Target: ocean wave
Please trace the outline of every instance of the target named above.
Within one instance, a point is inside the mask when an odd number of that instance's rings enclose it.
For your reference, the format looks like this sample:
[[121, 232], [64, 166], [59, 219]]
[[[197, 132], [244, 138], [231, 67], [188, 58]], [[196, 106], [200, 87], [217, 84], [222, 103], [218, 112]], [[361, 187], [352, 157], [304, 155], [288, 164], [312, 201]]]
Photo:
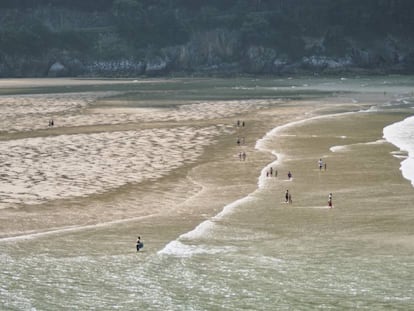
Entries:
[[356, 146], [371, 145], [377, 145], [382, 144], [386, 142], [384, 139], [380, 139], [375, 141], [369, 142], [358, 143], [354, 144], [344, 145], [333, 146], [328, 149], [332, 152], [342, 152], [346, 151], [352, 147]]
[[403, 177], [410, 181], [414, 187], [414, 116], [412, 116], [402, 120], [404, 121], [397, 122], [388, 126], [383, 129], [384, 138], [389, 142], [397, 147], [402, 151], [407, 152], [408, 156], [401, 163], [401, 169]]
[[237, 248], [228, 246], [217, 247], [209, 245], [194, 245], [186, 244], [178, 240], [174, 240], [167, 244], [163, 249], [158, 252], [159, 255], [166, 255], [178, 257], [189, 257], [200, 254], [210, 254], [227, 253], [238, 250]]
[[[175, 240], [167, 244], [163, 249], [158, 252], [160, 254], [166, 254], [171, 253], [171, 249], [178, 245], [182, 245], [182, 241], [189, 241], [193, 240], [202, 239], [208, 237], [210, 232], [215, 228], [216, 222], [220, 220], [224, 217], [230, 214], [239, 206], [254, 199], [253, 197], [249, 195], [233, 202], [225, 206], [222, 211], [210, 219], [206, 220], [202, 222], [192, 230], [181, 235]], [[189, 251], [188, 248], [185, 250]]]

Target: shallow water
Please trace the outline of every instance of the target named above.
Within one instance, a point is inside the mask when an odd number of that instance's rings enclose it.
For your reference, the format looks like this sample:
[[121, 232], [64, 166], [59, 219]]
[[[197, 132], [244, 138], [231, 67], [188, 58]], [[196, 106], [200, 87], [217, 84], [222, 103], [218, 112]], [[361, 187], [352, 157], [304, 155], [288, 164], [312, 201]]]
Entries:
[[[268, 97], [273, 91], [276, 98], [223, 101], [216, 101], [210, 105], [202, 101], [179, 107], [156, 110], [129, 111], [131, 104], [115, 98], [119, 112], [104, 109], [96, 93], [88, 103], [89, 94], [59, 96], [47, 94], [27, 98], [33, 107], [44, 98], [61, 110], [54, 129], [38, 127], [39, 113], [46, 122], [55, 108], [33, 109], [9, 109], [7, 119], [12, 119], [0, 146], [2, 167], [0, 201], [2, 222], [13, 221], [13, 212], [35, 218], [38, 213], [47, 218], [40, 231], [24, 227], [12, 230], [24, 235], [0, 240], [1, 255], [0, 304], [3, 310], [262, 310], [310, 310], [319, 309], [408, 310], [414, 308], [412, 214], [413, 187], [403, 180], [391, 151], [395, 149], [382, 140], [381, 125], [401, 120], [410, 114], [410, 106], [400, 104], [399, 98], [408, 96], [411, 77], [339, 78], [333, 79], [287, 79], [206, 81], [214, 87], [216, 97], [238, 97], [239, 89], [253, 97], [264, 89]], [[219, 195], [197, 205], [184, 194], [195, 191], [186, 183], [192, 180], [191, 170], [184, 170], [186, 166], [196, 167], [208, 148], [217, 144], [219, 139], [234, 139], [237, 130], [231, 123], [242, 113], [288, 103], [286, 89], [314, 99], [314, 92], [351, 92], [357, 86], [382, 95], [384, 87], [391, 100], [364, 103], [364, 95], [346, 94], [351, 99], [337, 109], [335, 118], [327, 112], [309, 122], [298, 121], [269, 132], [256, 146], [271, 159], [254, 181], [258, 189], [212, 211], [208, 206], [219, 200]], [[89, 217], [90, 205], [115, 203], [118, 211], [113, 211], [114, 222], [100, 225]], [[88, 222], [62, 226], [53, 215], [59, 209], [58, 217], [75, 217], [68, 212], [78, 207], [77, 218], [89, 218]], [[163, 181], [179, 169], [183, 169], [184, 181], [177, 183], [175, 176], [165, 188], [150, 187]], [[370, 176], [359, 176], [356, 169], [349, 169], [357, 156], [366, 160], [361, 168]], [[143, 234], [145, 247], [138, 255], [134, 251], [135, 232]], [[199, 86], [183, 87], [183, 92], [210, 93], [204, 80]], [[152, 212], [134, 214], [133, 209], [146, 203], [160, 206]], [[285, 188], [293, 189], [294, 203], [290, 208], [282, 202]], [[326, 204], [326, 188], [334, 189], [335, 206], [331, 211]], [[318, 172], [315, 161], [321, 154], [328, 163], [328, 172]], [[265, 178], [269, 165], [279, 168], [278, 178]], [[85, 132], [84, 121], [90, 126], [109, 125], [103, 129]], [[7, 101], [19, 106], [20, 95], [7, 95]], [[219, 173], [224, 175], [233, 173], [234, 162]], [[18, 139], [9, 138], [14, 131], [28, 133]], [[284, 173], [293, 168], [294, 180], [287, 180]], [[131, 221], [116, 222], [121, 214], [132, 217]], [[131, 122], [134, 128], [111, 128]], [[162, 122], [148, 128], [141, 122]], [[74, 133], [65, 133], [67, 127], [80, 128]], [[194, 205], [191, 214], [185, 211], [185, 205]], [[82, 101], [81, 106], [71, 105], [72, 101]], [[332, 167], [343, 173], [339, 179]], [[398, 208], [391, 205], [398, 197]], [[385, 194], [381, 189], [385, 185], [389, 188]], [[208, 169], [201, 176], [208, 179]], [[383, 196], [380, 203], [376, 202], [379, 194]], [[3, 237], [10, 235], [2, 228]]]

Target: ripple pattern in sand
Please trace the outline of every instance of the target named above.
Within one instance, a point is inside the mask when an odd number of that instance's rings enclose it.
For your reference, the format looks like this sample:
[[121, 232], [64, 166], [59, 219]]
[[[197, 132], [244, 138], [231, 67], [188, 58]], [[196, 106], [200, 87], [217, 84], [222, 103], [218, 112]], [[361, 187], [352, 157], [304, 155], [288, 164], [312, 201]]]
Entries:
[[30, 138], [0, 142], [0, 207], [4, 208], [14, 206], [18, 204], [36, 204], [51, 200], [101, 193], [107, 190], [119, 187], [128, 183], [136, 183], [146, 180], [153, 180], [163, 176], [186, 163], [195, 161], [201, 154], [204, 147], [214, 142], [214, 136], [218, 135], [226, 128], [222, 127], [211, 126], [206, 128], [180, 127], [176, 128], [134, 131], [126, 131]]
[[192, 121], [207, 120], [228, 117], [269, 106], [273, 101], [263, 100], [222, 101], [210, 102], [204, 102], [180, 105], [176, 107], [150, 108], [134, 107], [125, 107], [126, 103], [120, 102], [115, 102], [113, 107], [98, 107], [91, 105], [99, 99], [117, 94], [114, 92], [92, 92], [88, 93], [52, 94], [30, 95], [0, 96], [0, 131], [11, 132], [28, 131], [46, 129], [50, 119], [55, 119], [55, 127], [69, 127], [148, 122]]
[[15, 132], [42, 129], [47, 128], [48, 120], [58, 115], [66, 114], [71, 115], [75, 114], [79, 115], [82, 109], [84, 109], [99, 98], [105, 97], [117, 94], [116, 92], [87, 92], [83, 93], [49, 94], [14, 95], [12, 96], [0, 96], [0, 131]]

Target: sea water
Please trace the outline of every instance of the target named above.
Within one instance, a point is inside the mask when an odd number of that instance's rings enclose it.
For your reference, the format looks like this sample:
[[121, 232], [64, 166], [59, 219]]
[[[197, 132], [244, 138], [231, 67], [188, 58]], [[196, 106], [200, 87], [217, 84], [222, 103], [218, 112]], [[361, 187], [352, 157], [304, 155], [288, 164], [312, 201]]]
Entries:
[[[0, 241], [1, 252], [0, 303], [2, 310], [307, 310], [323, 309], [338, 310], [357, 309], [370, 310], [411, 309], [414, 305], [412, 258], [411, 253], [384, 251], [369, 243], [352, 238], [320, 236], [329, 228], [308, 225], [305, 233], [296, 223], [298, 215], [312, 214], [304, 210], [269, 211], [268, 192], [269, 181], [264, 175], [269, 166], [278, 165], [285, 158], [267, 142], [296, 124], [292, 123], [273, 130], [255, 145], [258, 148], [273, 155], [274, 160], [260, 172], [257, 190], [224, 207], [217, 214], [157, 248], [151, 248], [151, 241], [145, 241], [144, 253], [124, 252], [132, 241], [119, 241], [123, 231], [128, 232], [133, 223], [102, 230], [97, 228], [48, 235], [47, 238], [28, 235], [21, 239]], [[129, 135], [135, 136], [135, 132], [126, 132], [127, 137], [107, 137], [108, 141], [116, 142], [113, 149], [111, 144], [99, 147], [101, 137], [92, 135], [83, 143], [72, 141], [77, 137], [63, 139], [66, 146], [59, 147], [59, 142], [48, 143], [47, 138], [42, 142], [51, 148], [56, 145], [59, 150], [73, 146], [94, 152], [95, 148], [125, 151], [130, 154]], [[408, 140], [413, 134], [412, 117], [383, 129], [385, 138], [403, 150], [411, 152]], [[16, 204], [12, 199], [32, 204], [46, 199], [54, 193], [45, 191], [41, 197], [29, 198], [22, 193], [8, 193], [2, 204]], [[119, 185], [109, 175], [128, 176], [128, 167], [120, 172], [116, 170], [107, 172], [101, 188]], [[29, 146], [33, 141], [11, 141], [7, 144], [15, 144], [8, 148], [4, 147], [2, 156], [9, 162], [14, 161], [6, 150], [19, 150], [18, 142]], [[344, 80], [332, 79], [328, 88], [343, 88]], [[90, 169], [97, 172], [96, 161], [88, 160], [87, 151], [82, 159], [83, 165], [91, 161]], [[62, 192], [65, 187], [63, 178], [55, 190]], [[78, 188], [87, 196], [88, 182]], [[24, 181], [23, 185], [37, 184], [32, 177]], [[31, 148], [41, 156], [39, 144]], [[357, 84], [366, 86], [370, 80]], [[27, 127], [14, 129], [24, 131]], [[202, 135], [201, 142], [208, 138]], [[285, 83], [296, 83], [288, 79]], [[306, 88], [313, 83], [307, 81]], [[298, 85], [306, 85], [301, 80]]]

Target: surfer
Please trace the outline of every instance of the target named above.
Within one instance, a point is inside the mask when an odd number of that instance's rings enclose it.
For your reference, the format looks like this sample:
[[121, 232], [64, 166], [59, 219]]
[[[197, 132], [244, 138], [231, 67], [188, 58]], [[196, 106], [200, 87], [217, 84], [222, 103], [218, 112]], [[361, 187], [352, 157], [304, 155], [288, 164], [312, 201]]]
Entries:
[[139, 235], [136, 242], [136, 246], [137, 252], [143, 247], [143, 242], [142, 244], [141, 239]]

